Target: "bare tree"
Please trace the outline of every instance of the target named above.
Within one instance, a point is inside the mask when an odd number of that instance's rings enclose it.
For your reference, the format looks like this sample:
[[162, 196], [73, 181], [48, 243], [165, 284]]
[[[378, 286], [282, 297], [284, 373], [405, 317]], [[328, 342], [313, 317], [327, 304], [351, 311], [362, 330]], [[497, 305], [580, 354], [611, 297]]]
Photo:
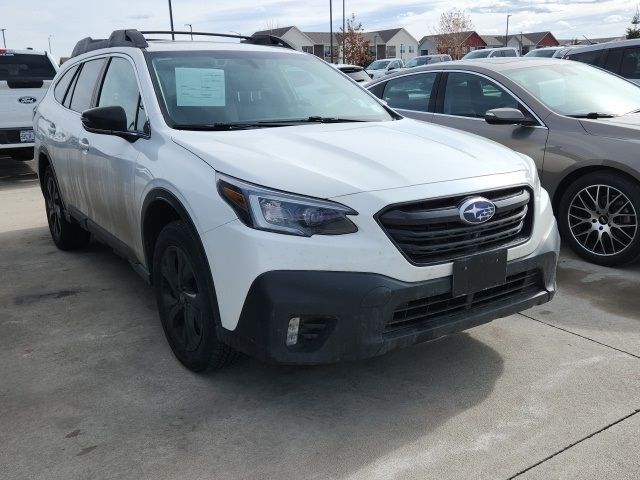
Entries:
[[463, 10], [457, 8], [453, 8], [441, 14], [438, 26], [436, 30], [437, 35], [436, 39], [438, 52], [450, 54], [455, 59], [460, 58], [463, 54], [463, 43], [467, 37], [466, 33], [474, 29], [473, 24], [469, 15]]
[[279, 24], [277, 20], [271, 19], [266, 22], [266, 26], [265, 30], [267, 30], [271, 32], [274, 30], [279, 28]]
[[371, 60], [371, 56], [369, 52], [369, 42], [365, 36], [362, 24], [356, 20], [355, 14], [352, 14], [350, 18], [347, 18], [346, 25], [346, 33], [341, 27], [338, 35], [339, 43], [344, 42], [343, 61], [350, 64], [365, 66], [369, 64]]

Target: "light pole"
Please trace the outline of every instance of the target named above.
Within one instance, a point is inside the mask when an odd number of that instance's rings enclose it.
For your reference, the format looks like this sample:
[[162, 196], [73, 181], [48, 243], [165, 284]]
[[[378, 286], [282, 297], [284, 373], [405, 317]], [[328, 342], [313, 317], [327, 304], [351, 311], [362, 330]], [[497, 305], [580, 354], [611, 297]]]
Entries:
[[187, 23], [183, 25], [190, 27], [188, 28], [190, 28], [191, 39], [193, 42], [193, 32], [192, 34], [193, 30], [192, 25], [191, 23]]
[[6, 50], [6, 46], [5, 31], [7, 29], [3, 28], [1, 29], [0, 29], [2, 33], [4, 47]]
[[378, 33], [374, 34], [374, 42], [375, 60], [378, 60], [378, 56], [377, 43]]
[[508, 42], [509, 21], [509, 18], [513, 15], [509, 14], [507, 16], [506, 30], [505, 39], [505, 47], [507, 46]]
[[342, 40], [342, 53], [343, 63], [347, 63], [345, 61], [345, 49], [346, 31], [346, 27], [345, 6], [345, 0], [343, 0], [342, 4], [343, 16]]
[[51, 41], [51, 39], [52, 35], [49, 35], [48, 38], [49, 49], [49, 53], [52, 54]]
[[333, 65], [334, 56], [333, 53], [333, 27], [332, 4], [332, 0], [329, 0], [330, 8], [330, 60]]
[[170, 23], [172, 40], [175, 40], [174, 27], [173, 19], [172, 6], [171, 0], [168, 0], [169, 11], [170, 19]]

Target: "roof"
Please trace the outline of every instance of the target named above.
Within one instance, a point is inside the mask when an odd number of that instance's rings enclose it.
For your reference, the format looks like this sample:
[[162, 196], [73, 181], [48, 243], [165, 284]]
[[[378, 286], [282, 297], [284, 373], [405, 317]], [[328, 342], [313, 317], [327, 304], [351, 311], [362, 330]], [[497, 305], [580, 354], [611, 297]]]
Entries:
[[485, 35], [481, 35], [482, 40], [489, 46], [493, 47], [494, 46], [502, 46], [504, 43], [503, 38], [504, 40], [504, 35], [501, 40], [497, 36]]
[[297, 27], [291, 26], [287, 27], [285, 27], [279, 28], [269, 29], [255, 32], [254, 35], [272, 35], [280, 37], [284, 35], [292, 29]]
[[419, 43], [421, 44], [428, 40], [436, 44], [440, 39], [452, 37], [455, 35], [460, 35], [460, 38], [464, 39], [459, 43], [462, 44], [470, 37], [477, 32], [473, 31], [465, 31], [460, 33], [452, 34], [438, 34], [425, 36], [421, 39]]
[[629, 40], [617, 40], [601, 43], [594, 44], [590, 45], [580, 46], [574, 50], [572, 50], [572, 54], [584, 51], [590, 51], [603, 49], [616, 47], [631, 46], [640, 46], [640, 39], [633, 39]]
[[404, 30], [401, 28], [397, 28], [395, 29], [391, 29], [372, 32], [368, 33], [374, 34], [378, 34], [382, 42], [386, 43], [393, 38], [396, 34], [402, 30]]
[[[310, 38], [315, 45], [329, 45], [331, 42], [331, 34], [328, 32], [303, 32], [306, 36]], [[333, 32], [333, 43], [335, 44], [339, 43], [338, 38], [338, 34], [335, 32]]]

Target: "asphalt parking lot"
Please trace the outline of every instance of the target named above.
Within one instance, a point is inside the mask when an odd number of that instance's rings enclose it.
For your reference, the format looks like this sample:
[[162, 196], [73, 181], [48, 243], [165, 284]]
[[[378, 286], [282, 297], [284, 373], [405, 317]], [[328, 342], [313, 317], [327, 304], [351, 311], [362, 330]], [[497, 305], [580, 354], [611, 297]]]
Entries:
[[268, 366], [247, 358], [216, 374], [201, 377], [186, 370], [174, 358], [163, 336], [151, 290], [124, 261], [96, 242], [83, 252], [59, 252], [49, 238], [42, 198], [32, 164], [0, 159], [0, 450], [0, 479], [201, 479], [205, 478], [350, 479], [494, 479], [640, 479], [640, 265], [617, 271], [591, 266], [564, 252], [559, 268], [559, 293], [552, 303], [437, 341], [367, 361], [310, 368]]

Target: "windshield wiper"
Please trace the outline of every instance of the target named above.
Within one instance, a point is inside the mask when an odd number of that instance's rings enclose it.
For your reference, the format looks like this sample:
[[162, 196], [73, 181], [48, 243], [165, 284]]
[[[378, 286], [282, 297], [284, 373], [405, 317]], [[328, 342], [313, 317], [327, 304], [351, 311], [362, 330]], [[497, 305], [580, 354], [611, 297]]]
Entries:
[[586, 114], [570, 115], [567, 116], [574, 118], [578, 118], [593, 119], [593, 120], [601, 118], [614, 118], [615, 116], [616, 115], [606, 113], [596, 112], [591, 112]]
[[221, 122], [210, 124], [177, 124], [173, 126], [174, 129], [181, 130], [208, 131], [223, 131], [238, 130], [259, 128], [278, 127], [290, 126], [296, 123], [293, 122], [282, 121], [263, 121], [259, 122]]
[[311, 117], [300, 119], [286, 119], [270, 120], [250, 122], [221, 122], [210, 124], [177, 124], [173, 126], [174, 129], [183, 130], [206, 131], [224, 131], [250, 129], [280, 127], [291, 126], [309, 123], [336, 123], [359, 122], [365, 122], [365, 120], [352, 119], [332, 117], [310, 116]]

